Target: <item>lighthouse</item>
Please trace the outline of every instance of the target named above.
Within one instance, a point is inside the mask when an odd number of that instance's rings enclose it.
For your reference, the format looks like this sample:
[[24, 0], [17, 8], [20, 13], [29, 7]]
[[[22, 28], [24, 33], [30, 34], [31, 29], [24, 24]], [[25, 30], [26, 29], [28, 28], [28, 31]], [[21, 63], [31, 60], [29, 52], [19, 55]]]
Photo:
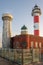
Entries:
[[8, 13], [4, 13], [6, 14], [3, 14], [2, 18], [3, 22], [3, 28], [2, 41], [2, 47], [5, 48], [10, 48], [10, 40], [11, 34], [10, 25], [13, 18], [14, 17], [10, 14]]
[[36, 4], [32, 10], [32, 16], [34, 16], [34, 35], [40, 36], [39, 35], [39, 17], [41, 14], [41, 10]]

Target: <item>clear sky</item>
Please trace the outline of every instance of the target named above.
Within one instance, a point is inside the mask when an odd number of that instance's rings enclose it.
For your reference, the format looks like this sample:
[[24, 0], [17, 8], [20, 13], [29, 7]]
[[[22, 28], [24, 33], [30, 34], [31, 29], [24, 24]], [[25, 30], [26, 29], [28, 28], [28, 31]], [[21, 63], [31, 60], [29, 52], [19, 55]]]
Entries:
[[20, 34], [21, 28], [24, 24], [26, 25], [28, 29], [28, 33], [30, 34], [34, 34], [34, 30], [33, 25], [34, 27], [33, 17], [31, 15], [32, 10], [36, 3], [41, 9], [42, 15], [40, 17], [40, 26], [39, 24], [40, 28], [39, 26], [40, 30], [40, 36], [43, 36], [43, 0], [0, 0], [0, 45], [1, 47], [2, 37], [2, 32], [3, 28], [2, 30], [3, 25], [2, 16], [3, 13], [11, 13], [13, 16], [12, 25], [12, 29], [11, 33], [12, 31], [12, 36]]

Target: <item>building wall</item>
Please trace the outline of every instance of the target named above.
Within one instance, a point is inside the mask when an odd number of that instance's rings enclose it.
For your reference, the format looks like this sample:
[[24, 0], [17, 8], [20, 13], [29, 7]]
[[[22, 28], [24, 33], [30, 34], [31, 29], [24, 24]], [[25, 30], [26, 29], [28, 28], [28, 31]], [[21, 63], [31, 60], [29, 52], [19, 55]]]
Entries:
[[[40, 53], [39, 51], [40, 55], [41, 61], [43, 61], [43, 37], [41, 37], [33, 35], [18, 35], [16, 36], [11, 39], [12, 43], [11, 44], [12, 48], [19, 49], [31, 49], [29, 48], [36, 49], [34, 48], [39, 49]], [[35, 54], [35, 52], [32, 53]], [[35, 51], [34, 49], [33, 51]]]
[[11, 47], [13, 43], [13, 48], [29, 48], [29, 36], [27, 35], [19, 35], [14, 37], [11, 39], [12, 44], [11, 42]]
[[[15, 47], [18, 48], [16, 47], [21, 48], [25, 48], [22, 46], [26, 46], [26, 48], [31, 48], [31, 47], [35, 48], [39, 47], [37, 48], [43, 48], [43, 37], [36, 36], [32, 35], [18, 35], [14, 37], [11, 39], [11, 47], [12, 45], [14, 49]], [[25, 42], [26, 42], [26, 43], [25, 44]], [[33, 45], [33, 46], [32, 47], [32, 45]]]

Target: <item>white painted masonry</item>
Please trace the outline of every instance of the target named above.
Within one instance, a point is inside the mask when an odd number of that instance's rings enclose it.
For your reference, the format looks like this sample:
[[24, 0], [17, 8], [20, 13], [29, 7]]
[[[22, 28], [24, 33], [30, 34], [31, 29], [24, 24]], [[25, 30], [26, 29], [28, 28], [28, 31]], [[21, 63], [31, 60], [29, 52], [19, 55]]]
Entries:
[[10, 40], [11, 35], [10, 31], [11, 33], [10, 28], [10, 24], [13, 18], [12, 15], [11, 15], [7, 13], [5, 15], [4, 13], [2, 17], [3, 23], [3, 29], [2, 42], [2, 47], [5, 48], [10, 48]]

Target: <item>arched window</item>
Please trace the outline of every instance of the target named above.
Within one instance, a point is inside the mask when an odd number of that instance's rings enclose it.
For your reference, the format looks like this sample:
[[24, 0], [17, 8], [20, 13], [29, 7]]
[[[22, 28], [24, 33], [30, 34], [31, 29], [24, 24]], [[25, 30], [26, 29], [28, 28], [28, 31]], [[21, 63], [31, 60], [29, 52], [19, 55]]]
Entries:
[[32, 40], [31, 42], [31, 48], [35, 47], [34, 46], [34, 44]]
[[35, 47], [38, 48], [38, 42], [35, 42]]
[[42, 46], [40, 41], [39, 46], [40, 49]]

